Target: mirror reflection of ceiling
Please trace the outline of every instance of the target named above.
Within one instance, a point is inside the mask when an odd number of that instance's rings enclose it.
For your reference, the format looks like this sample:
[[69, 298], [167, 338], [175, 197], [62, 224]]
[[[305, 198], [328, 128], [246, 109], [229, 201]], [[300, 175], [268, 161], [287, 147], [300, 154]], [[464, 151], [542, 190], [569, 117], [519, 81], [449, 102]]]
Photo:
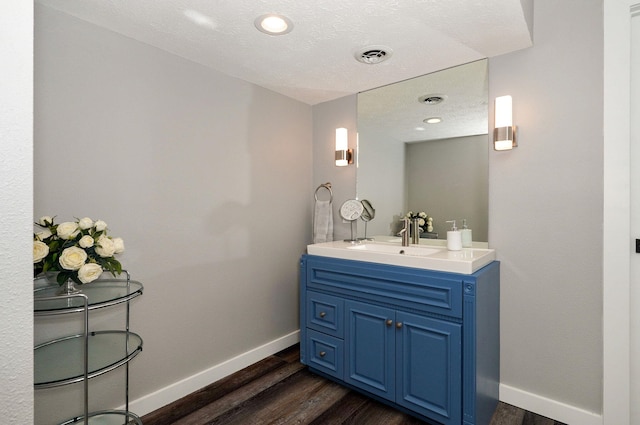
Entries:
[[[471, 2], [467, 0], [386, 2], [378, 0], [236, 0], [218, 1], [185, 0], [145, 1], [117, 0], [36, 0], [36, 5], [44, 5], [211, 68], [312, 105], [320, 103], [461, 64], [522, 49], [532, 45], [532, 38], [527, 24], [533, 0], [489, 0]], [[254, 19], [266, 13], [277, 13], [287, 16], [295, 27], [287, 35], [273, 36], [259, 32], [254, 25]], [[376, 65], [364, 64], [355, 60], [354, 55], [368, 46], [384, 46], [392, 49], [389, 59]]]
[[[358, 126], [384, 137], [390, 141], [405, 143], [461, 137], [488, 133], [487, 65], [485, 60], [481, 60], [453, 68], [361, 93], [358, 97]], [[434, 124], [425, 123], [424, 120], [432, 117], [442, 118], [441, 122]], [[442, 98], [441, 102], [425, 102], [421, 99], [436, 96]]]

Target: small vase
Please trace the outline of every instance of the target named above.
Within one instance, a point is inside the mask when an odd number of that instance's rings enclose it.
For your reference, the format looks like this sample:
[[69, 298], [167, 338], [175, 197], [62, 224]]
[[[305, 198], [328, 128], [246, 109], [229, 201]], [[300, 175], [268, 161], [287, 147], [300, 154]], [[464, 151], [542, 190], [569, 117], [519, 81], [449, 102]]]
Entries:
[[59, 273], [58, 271], [49, 271], [44, 273], [44, 278], [47, 283], [54, 284], [58, 284], [57, 281], [57, 277]]
[[57, 291], [57, 295], [72, 295], [77, 294], [81, 292], [81, 289], [80, 289], [75, 286], [75, 282], [71, 279], [67, 279], [65, 283], [61, 285], [59, 290]]

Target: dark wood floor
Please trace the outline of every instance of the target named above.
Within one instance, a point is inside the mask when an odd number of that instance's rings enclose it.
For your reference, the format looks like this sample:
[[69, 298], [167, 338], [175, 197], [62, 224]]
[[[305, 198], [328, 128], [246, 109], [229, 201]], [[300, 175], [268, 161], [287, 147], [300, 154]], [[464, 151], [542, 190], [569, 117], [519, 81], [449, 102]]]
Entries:
[[[284, 425], [298, 424], [325, 425], [329, 424], [388, 425], [412, 425], [425, 423], [419, 420], [310, 372], [299, 361], [299, 349], [297, 345], [261, 361], [173, 403], [142, 417], [143, 425], [198, 425], [221, 424], [253, 425], [276, 424]], [[500, 402], [490, 425], [565, 425], [558, 422]]]

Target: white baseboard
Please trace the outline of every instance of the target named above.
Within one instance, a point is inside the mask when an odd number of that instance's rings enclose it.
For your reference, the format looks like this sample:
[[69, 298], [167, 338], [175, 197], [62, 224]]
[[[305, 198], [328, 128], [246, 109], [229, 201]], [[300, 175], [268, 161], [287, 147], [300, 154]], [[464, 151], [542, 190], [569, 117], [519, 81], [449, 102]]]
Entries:
[[552, 419], [571, 425], [602, 425], [603, 421], [602, 415], [585, 410], [516, 388], [500, 383], [499, 392], [500, 401], [504, 402]]
[[[299, 342], [299, 330], [267, 343], [196, 374], [174, 383], [157, 391], [130, 402], [129, 409], [140, 416], [145, 415], [225, 377]], [[123, 405], [118, 409], [124, 409]]]

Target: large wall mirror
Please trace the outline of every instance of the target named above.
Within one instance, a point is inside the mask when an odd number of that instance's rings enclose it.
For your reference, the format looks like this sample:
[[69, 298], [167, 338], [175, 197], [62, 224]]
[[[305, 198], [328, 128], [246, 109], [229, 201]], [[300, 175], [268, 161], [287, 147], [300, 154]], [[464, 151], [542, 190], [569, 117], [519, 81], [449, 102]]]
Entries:
[[[371, 201], [376, 211], [375, 218], [368, 223], [367, 235], [395, 235], [399, 229], [401, 217], [409, 211], [423, 211], [433, 217], [433, 233], [446, 240], [447, 220], [455, 220], [461, 228], [463, 218], [472, 230], [474, 241], [488, 241], [488, 67], [485, 59], [364, 92], [358, 94], [357, 198]], [[432, 118], [441, 120], [435, 124], [426, 122]]]

